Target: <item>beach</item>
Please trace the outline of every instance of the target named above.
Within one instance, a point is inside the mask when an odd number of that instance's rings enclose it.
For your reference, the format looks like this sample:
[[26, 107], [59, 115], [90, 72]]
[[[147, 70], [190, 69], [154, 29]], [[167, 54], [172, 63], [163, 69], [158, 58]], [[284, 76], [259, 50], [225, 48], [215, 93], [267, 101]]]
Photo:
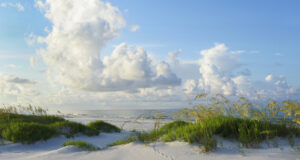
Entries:
[[[80, 134], [71, 139], [79, 140], [83, 140], [103, 149], [96, 151], [83, 151], [73, 146], [62, 147], [62, 143], [68, 139], [63, 136], [52, 138], [46, 141], [40, 141], [32, 144], [8, 143], [0, 146], [0, 160], [55, 160], [60, 159], [85, 160], [89, 159], [102, 160], [176, 160], [251, 160], [298, 160], [300, 153], [296, 148], [291, 148], [291, 147], [287, 139], [278, 138], [278, 147], [274, 147], [270, 140], [269, 145], [265, 142], [260, 145], [260, 148], [240, 148], [237, 142], [228, 140], [221, 140], [222, 144], [220, 142], [217, 149], [211, 152], [206, 153], [202, 152], [199, 146], [178, 141], [165, 143], [160, 141], [147, 144], [137, 142], [111, 147], [105, 147], [115, 141], [129, 136], [132, 129], [143, 130], [149, 130], [153, 129], [154, 121], [150, 119], [140, 120], [140, 124], [135, 122], [136, 115], [142, 111], [131, 111], [118, 111], [119, 113], [115, 113], [116, 117], [109, 113], [117, 111], [106, 111], [108, 115], [95, 114], [95, 112], [91, 112], [79, 114], [70, 114], [67, 119], [85, 124], [100, 118], [113, 124], [120, 127], [123, 124], [124, 120], [131, 121], [124, 125], [124, 130], [119, 133], [102, 133], [98, 136], [89, 137]], [[295, 139], [296, 143], [300, 143], [300, 139]]]

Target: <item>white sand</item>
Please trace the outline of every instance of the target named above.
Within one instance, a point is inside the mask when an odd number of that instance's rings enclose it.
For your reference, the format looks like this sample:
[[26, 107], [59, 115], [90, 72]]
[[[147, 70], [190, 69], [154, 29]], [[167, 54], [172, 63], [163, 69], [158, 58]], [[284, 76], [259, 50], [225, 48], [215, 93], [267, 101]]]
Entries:
[[[12, 144], [8, 144], [0, 147], [0, 160], [8, 160], [12, 159], [27, 160], [61, 160], [65, 159], [80, 160], [91, 160], [95, 159], [108, 160], [151, 160], [222, 160], [236, 160], [240, 159], [245, 160], [293, 160], [300, 159], [299, 154], [296, 150], [291, 148], [286, 140], [279, 140], [279, 148], [262, 146], [260, 149], [243, 149], [243, 153], [239, 152], [236, 143], [228, 141], [223, 141], [223, 147], [220, 147], [212, 153], [201, 153], [199, 147], [182, 142], [176, 142], [166, 143], [158, 142], [146, 145], [139, 143], [130, 143], [130, 144], [113, 147], [98, 151], [91, 152], [81, 151], [75, 147], [70, 146], [66, 147], [62, 147], [61, 145], [66, 139], [62, 136], [57, 138], [53, 138], [45, 142], [38, 142], [32, 145]], [[128, 132], [121, 132], [123, 133], [106, 134], [102, 134], [99, 136], [93, 137], [79, 136], [75, 138], [89, 142], [100, 147], [103, 147], [112, 142], [128, 135]]]
[[[244, 150], [240, 153], [236, 143], [229, 141], [223, 141], [223, 147], [219, 146], [218, 149], [211, 153], [202, 153], [198, 146], [194, 146], [183, 142], [176, 142], [166, 143], [158, 142], [150, 144], [132, 143], [125, 145], [117, 146], [98, 151], [88, 152], [79, 150], [78, 148], [70, 146], [62, 147], [61, 144], [67, 139], [63, 136], [60, 137], [54, 138], [47, 141], [43, 141], [30, 145], [14, 144], [12, 143], [0, 146], [0, 160], [10, 160], [14, 159], [19, 160], [62, 160], [66, 159], [75, 160], [300, 160], [299, 151], [291, 148], [287, 140], [280, 139], [278, 140], [279, 146], [278, 148], [273, 147], [272, 145], [268, 146], [264, 143], [260, 149], [241, 149]], [[107, 133], [101, 133], [100, 136], [88, 137], [83, 135], [77, 136], [73, 139], [77, 139], [86, 141], [100, 147], [104, 147], [116, 140], [124, 138], [130, 134], [127, 130], [122, 132], [109, 134]], [[295, 141], [300, 145], [300, 138]], [[129, 128], [133, 127], [128, 126]]]

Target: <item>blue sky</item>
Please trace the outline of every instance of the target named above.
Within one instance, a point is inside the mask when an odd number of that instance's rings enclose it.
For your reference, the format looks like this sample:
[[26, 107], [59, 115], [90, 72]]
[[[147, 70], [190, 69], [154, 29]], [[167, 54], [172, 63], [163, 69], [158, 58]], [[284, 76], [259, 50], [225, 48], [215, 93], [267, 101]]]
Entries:
[[[285, 1], [281, 0], [274, 1], [268, 0], [263, 1], [257, 0], [246, 1], [232, 0], [227, 1], [207, 0], [195, 0], [187, 1], [171, 0], [159, 1], [132, 0], [126, 1], [111, 0], [105, 1], [118, 8], [126, 24], [118, 30], [119, 35], [105, 42], [106, 47], [101, 48], [101, 57], [110, 56], [115, 47], [124, 41], [128, 45], [143, 47], [147, 52], [159, 60], [168, 62], [173, 70], [168, 53], [173, 51], [182, 50], [176, 58], [182, 62], [194, 61], [195, 63], [204, 56], [200, 54], [200, 51], [212, 48], [217, 44], [225, 44], [231, 54], [238, 51], [241, 53], [235, 55], [239, 60], [237, 69], [229, 74], [235, 74], [240, 70], [246, 69], [251, 70], [251, 76], [246, 77], [254, 83], [260, 83], [265, 81], [266, 76], [271, 75], [287, 82], [289, 87], [297, 90], [300, 86], [300, 77], [298, 69], [300, 65], [299, 61], [300, 57], [300, 12], [298, 6], [300, 6], [300, 2], [296, 0]], [[0, 72], [3, 75], [19, 77], [36, 81], [40, 84], [46, 83], [47, 76], [44, 72], [51, 67], [43, 61], [43, 58], [39, 57], [38, 63], [34, 68], [30, 64], [29, 57], [37, 57], [37, 50], [41, 48], [47, 48], [47, 44], [40, 44], [28, 45], [26, 41], [31, 33], [37, 36], [45, 37], [49, 34], [44, 31], [44, 27], [48, 27], [51, 33], [52, 24], [51, 20], [45, 18], [45, 12], [35, 6], [34, 1], [20, 0], [0, 0]], [[181, 85], [182, 87], [185, 83], [184, 73], [173, 72], [182, 80]], [[131, 26], [138, 25], [139, 29], [134, 32], [130, 31]], [[13, 4], [19, 3], [25, 8], [22, 11]], [[58, 82], [59, 86], [65, 88], [73, 88], [65, 84]], [[55, 90], [52, 88], [48, 88], [41, 92]], [[195, 75], [195, 80], [199, 78], [199, 75]], [[8, 67], [14, 65], [18, 67]]]

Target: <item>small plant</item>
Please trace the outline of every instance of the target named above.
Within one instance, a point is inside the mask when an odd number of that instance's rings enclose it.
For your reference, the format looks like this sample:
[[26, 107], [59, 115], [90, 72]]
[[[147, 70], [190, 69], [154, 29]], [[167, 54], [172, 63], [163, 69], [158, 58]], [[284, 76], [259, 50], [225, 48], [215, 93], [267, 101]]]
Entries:
[[134, 136], [129, 136], [129, 137], [124, 139], [118, 140], [106, 146], [108, 147], [117, 146], [118, 145], [122, 145], [137, 141], [137, 138]]
[[62, 145], [63, 146], [69, 146], [71, 145], [81, 149], [81, 150], [86, 151], [95, 151], [100, 150], [100, 148], [93, 145], [84, 141], [80, 140], [67, 140], [69, 141], [65, 141]]
[[91, 128], [92, 128], [101, 132], [109, 132], [107, 133], [115, 132], [119, 132], [122, 130], [114, 125], [108, 123], [101, 120], [99, 120], [97, 121], [91, 122], [86, 125]]

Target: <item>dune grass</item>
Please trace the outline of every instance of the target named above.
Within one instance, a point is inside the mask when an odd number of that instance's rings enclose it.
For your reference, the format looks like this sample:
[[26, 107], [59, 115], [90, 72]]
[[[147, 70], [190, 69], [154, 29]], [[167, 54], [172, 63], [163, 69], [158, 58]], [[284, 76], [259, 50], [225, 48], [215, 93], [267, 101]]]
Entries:
[[9, 124], [4, 127], [1, 127], [1, 137], [2, 137], [7, 140], [14, 142], [29, 143], [27, 144], [33, 143], [40, 140], [46, 140], [58, 134], [55, 128], [50, 127], [43, 124], [36, 123], [32, 122], [14, 122]]
[[114, 125], [108, 123], [101, 120], [96, 120], [98, 121], [94, 121], [87, 124], [88, 127], [92, 128], [101, 132], [105, 132], [109, 133], [114, 132], [120, 132], [121, 130], [121, 129]]
[[64, 135], [67, 137], [74, 137], [75, 135], [80, 133], [89, 136], [94, 136], [99, 135], [99, 131], [93, 128], [84, 125], [79, 123], [69, 121], [57, 116], [39, 115], [25, 115], [14, 113], [2, 113], [0, 116], [0, 137], [13, 142], [17, 142], [26, 143], [30, 144], [40, 140], [46, 140], [52, 137], [60, 135]]
[[79, 148], [84, 151], [95, 151], [100, 150], [100, 148], [93, 145], [84, 141], [80, 140], [70, 140], [66, 141], [61, 145], [66, 146], [71, 146], [69, 145]]
[[134, 136], [129, 136], [129, 137], [124, 139], [118, 140], [112, 143], [107, 145], [107, 147], [117, 146], [118, 145], [122, 145], [137, 141], [137, 138]]
[[[275, 124], [267, 122], [256, 120], [244, 119], [235, 117], [225, 116], [216, 116], [203, 120], [199, 123], [195, 123], [180, 121], [181, 120], [168, 123], [158, 129], [153, 130], [149, 132], [136, 132], [128, 138], [121, 140], [119, 140], [107, 146], [112, 146], [125, 144], [133, 142], [138, 141], [145, 143], [149, 143], [154, 142], [160, 140], [164, 142], [178, 141], [182, 141], [187, 142], [193, 144], [197, 144], [202, 147], [205, 152], [211, 151], [217, 148], [217, 137], [221, 137], [227, 139], [235, 140], [243, 146], [246, 147], [258, 147], [261, 142], [266, 141], [273, 140], [277, 137], [281, 137], [288, 138], [290, 142], [292, 142], [293, 142], [292, 137], [300, 137], [300, 131], [299, 127], [292, 126], [288, 126], [283, 124]], [[292, 147], [293, 143], [291, 143]]]
[[206, 151], [214, 150], [217, 146], [216, 136], [225, 138], [234, 139], [241, 143], [245, 147], [258, 147], [261, 142], [263, 141], [272, 139], [276, 137], [283, 137], [287, 138], [291, 136], [300, 136], [300, 132], [299, 128], [289, 127], [285, 125], [268, 123], [256, 120], [243, 119], [234, 117], [218, 116], [203, 120], [199, 123], [193, 123], [182, 126], [169, 130], [160, 136], [163, 141], [175, 141], [173, 140], [184, 141], [190, 143], [196, 143], [202, 145]]
[[[235, 101], [226, 99], [226, 97], [219, 95], [209, 98], [204, 94], [200, 95], [196, 96], [195, 100], [206, 98], [205, 101], [202, 100], [191, 109], [186, 108], [178, 111], [173, 117], [176, 119], [182, 119], [167, 124], [159, 128], [160, 119], [157, 119], [153, 130], [149, 132], [137, 132], [133, 134], [137, 142], [138, 141], [148, 143], [154, 142], [159, 140], [164, 142], [177, 141], [184, 141], [189, 143], [198, 144], [205, 152], [213, 150], [217, 148], [217, 137], [221, 137], [227, 139], [236, 140], [239, 146], [248, 147], [259, 147], [261, 142], [266, 141], [273, 140], [276, 146], [276, 137], [283, 137], [288, 139], [292, 147], [295, 145], [293, 137], [300, 137], [299, 117], [300, 115], [300, 104], [296, 101], [284, 101], [280, 104], [270, 99], [268, 104], [264, 106], [254, 103], [252, 103], [245, 98], [241, 97]], [[132, 142], [126, 139], [115, 142], [115, 145]], [[134, 138], [131, 139], [133, 142]]]
[[[99, 121], [95, 122], [90, 122], [92, 127], [79, 123], [66, 120], [63, 118], [58, 116], [48, 115], [47, 116], [46, 111], [40, 108], [33, 108], [32, 106], [20, 108], [10, 106], [5, 108], [0, 108], [0, 139], [2, 138], [12, 142], [18, 142], [30, 144], [40, 140], [46, 140], [55, 136], [64, 135], [69, 138], [69, 137], [73, 137], [77, 134], [83, 134], [89, 136], [95, 136], [100, 134], [100, 131], [113, 131], [120, 132], [120, 129], [108, 123], [101, 121], [103, 125], [98, 125], [96, 129], [95, 125], [100, 123]], [[27, 114], [22, 114], [25, 110]]]
[[88, 136], [95, 136], [100, 134], [101, 133], [97, 130], [88, 126], [84, 125], [80, 123], [69, 121], [60, 121], [62, 122], [57, 122], [50, 124], [51, 127], [59, 130], [57, 131], [69, 138], [70, 137], [74, 137], [74, 135], [80, 133], [84, 134]]

